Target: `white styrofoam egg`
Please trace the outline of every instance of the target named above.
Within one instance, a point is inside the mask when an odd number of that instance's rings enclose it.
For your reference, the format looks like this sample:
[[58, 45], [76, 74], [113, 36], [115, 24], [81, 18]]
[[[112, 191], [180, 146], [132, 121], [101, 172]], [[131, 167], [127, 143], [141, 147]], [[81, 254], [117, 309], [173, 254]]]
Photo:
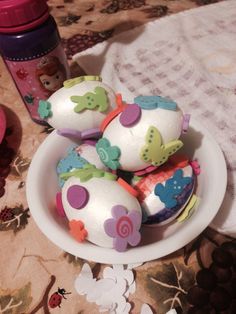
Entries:
[[[95, 244], [102, 247], [114, 248], [119, 251], [124, 251], [126, 248], [125, 241], [130, 237], [132, 232], [136, 232], [136, 235], [141, 226], [142, 215], [141, 208], [137, 199], [121, 186], [117, 181], [109, 180], [105, 178], [92, 178], [85, 182], [81, 182], [79, 178], [74, 177], [70, 177], [65, 183], [62, 190], [62, 201], [65, 213], [70, 223], [71, 222], [82, 222], [87, 235], [86, 239]], [[104, 225], [113, 219], [113, 232], [117, 232], [119, 235], [119, 239], [115, 239], [106, 233]], [[136, 217], [136, 226], [130, 222], [129, 215]], [[114, 209], [118, 210], [116, 220], [114, 217]], [[119, 240], [123, 243], [120, 248], [118, 244]], [[138, 243], [133, 243], [132, 247], [139, 243], [140, 238]], [[120, 214], [123, 210], [123, 215]]]
[[[83, 79], [79, 82], [78, 78], [68, 80], [76, 82], [67, 84], [66, 85], [64, 81], [64, 86], [55, 92], [48, 98], [47, 102], [42, 101], [41, 107], [48, 105], [48, 116], [45, 116], [45, 118], [50, 125], [56, 129], [70, 129], [81, 132], [90, 129], [98, 128], [105, 117], [115, 106], [115, 94], [113, 90], [106, 84], [99, 80], [83, 80]], [[96, 106], [95, 109], [91, 109], [85, 108], [79, 112], [75, 112], [74, 110], [77, 104], [76, 102], [72, 101], [71, 97], [76, 96], [84, 96], [87, 92], [91, 93], [95, 95], [97, 86], [104, 89], [106, 93], [108, 106], [106, 111], [99, 111], [99, 106]]]
[[[146, 162], [140, 157], [140, 153], [146, 142], [146, 135], [150, 127], [156, 128], [160, 133], [162, 145], [167, 144], [172, 141], [178, 140], [182, 132], [183, 116], [181, 109], [177, 107], [176, 110], [168, 110], [161, 108], [157, 108], [150, 110], [141, 109], [141, 112], [139, 120], [131, 126], [124, 126], [121, 122], [121, 118], [124, 113], [123, 112], [116, 116], [106, 127], [102, 136], [109, 141], [111, 147], [118, 147], [120, 151], [119, 159], [118, 160], [119, 164], [118, 168], [127, 171], [134, 172], [146, 168], [151, 165], [150, 161]], [[104, 162], [104, 156], [100, 153], [100, 157], [106, 165], [109, 167], [109, 163], [108, 163]]]

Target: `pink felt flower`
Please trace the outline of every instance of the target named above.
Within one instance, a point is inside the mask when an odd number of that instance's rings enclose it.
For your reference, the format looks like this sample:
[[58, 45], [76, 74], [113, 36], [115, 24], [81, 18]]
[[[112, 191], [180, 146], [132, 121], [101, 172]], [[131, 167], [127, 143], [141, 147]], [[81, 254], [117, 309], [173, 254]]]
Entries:
[[111, 210], [113, 218], [107, 219], [104, 223], [104, 228], [107, 235], [114, 238], [113, 243], [114, 248], [118, 251], [122, 252], [126, 250], [128, 243], [132, 246], [137, 246], [141, 239], [141, 236], [139, 231], [141, 224], [141, 213], [134, 210], [128, 213], [126, 208], [121, 205], [113, 206]]

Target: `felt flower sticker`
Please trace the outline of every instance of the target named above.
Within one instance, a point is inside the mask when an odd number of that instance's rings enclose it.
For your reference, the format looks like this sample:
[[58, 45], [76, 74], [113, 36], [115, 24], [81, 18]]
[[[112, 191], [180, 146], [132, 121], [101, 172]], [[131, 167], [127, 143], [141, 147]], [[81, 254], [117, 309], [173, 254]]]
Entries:
[[119, 159], [121, 152], [119, 147], [115, 146], [111, 146], [109, 140], [105, 138], [101, 138], [97, 143], [96, 146], [96, 150], [101, 160], [104, 164], [105, 165], [113, 170], [115, 170], [120, 167]]
[[88, 234], [87, 230], [85, 228], [84, 223], [80, 220], [72, 220], [69, 222], [70, 234], [79, 242], [83, 242], [86, 238]]
[[128, 213], [126, 208], [121, 205], [113, 206], [111, 210], [113, 218], [107, 219], [104, 223], [104, 228], [107, 235], [113, 238], [113, 246], [117, 251], [122, 252], [126, 250], [128, 243], [132, 246], [137, 246], [141, 239], [141, 236], [139, 231], [141, 223], [141, 214], [134, 210]]
[[38, 112], [41, 118], [44, 119], [48, 118], [52, 116], [51, 105], [51, 103], [47, 101], [43, 100], [40, 100], [39, 103]]

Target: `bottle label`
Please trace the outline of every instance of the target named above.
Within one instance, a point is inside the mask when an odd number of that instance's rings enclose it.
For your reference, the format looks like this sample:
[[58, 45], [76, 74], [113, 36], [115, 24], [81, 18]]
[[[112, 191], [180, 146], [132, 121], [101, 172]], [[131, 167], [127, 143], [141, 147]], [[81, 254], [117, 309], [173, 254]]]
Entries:
[[64, 81], [69, 78], [69, 69], [64, 51], [60, 43], [56, 48], [49, 53], [39, 58], [27, 60], [13, 61], [5, 60], [7, 66], [12, 76], [32, 119], [39, 121], [43, 121], [38, 114], [38, 108], [39, 100], [46, 100], [50, 95], [63, 86]]

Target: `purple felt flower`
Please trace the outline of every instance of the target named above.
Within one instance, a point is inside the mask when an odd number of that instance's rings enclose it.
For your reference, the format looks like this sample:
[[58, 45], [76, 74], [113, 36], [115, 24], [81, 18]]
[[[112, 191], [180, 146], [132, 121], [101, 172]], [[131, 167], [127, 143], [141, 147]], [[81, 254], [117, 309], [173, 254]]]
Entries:
[[127, 209], [121, 205], [113, 206], [111, 210], [113, 218], [107, 219], [104, 223], [104, 228], [107, 235], [115, 239], [113, 241], [113, 246], [117, 251], [122, 252], [126, 250], [127, 244], [134, 246], [138, 245], [141, 239], [141, 236], [139, 231], [141, 224], [141, 213], [134, 210], [127, 213]]

